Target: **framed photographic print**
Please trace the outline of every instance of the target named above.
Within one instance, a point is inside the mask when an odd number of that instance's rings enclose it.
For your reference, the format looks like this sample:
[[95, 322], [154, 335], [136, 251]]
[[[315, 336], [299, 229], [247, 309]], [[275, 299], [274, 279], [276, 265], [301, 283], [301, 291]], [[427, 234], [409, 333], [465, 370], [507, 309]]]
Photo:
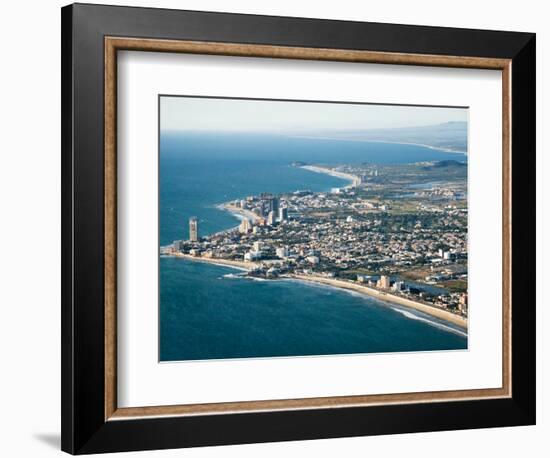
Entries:
[[62, 230], [62, 449], [75, 454], [534, 424], [535, 413], [535, 34], [77, 4], [62, 8]]

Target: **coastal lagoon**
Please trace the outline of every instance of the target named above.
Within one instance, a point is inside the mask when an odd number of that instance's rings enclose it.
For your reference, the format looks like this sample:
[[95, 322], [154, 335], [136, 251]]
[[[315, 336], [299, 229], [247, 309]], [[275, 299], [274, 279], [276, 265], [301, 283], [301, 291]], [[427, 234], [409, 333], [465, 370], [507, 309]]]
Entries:
[[[438, 350], [458, 350], [467, 348], [467, 334], [462, 330], [418, 311], [383, 302], [368, 296], [325, 286], [291, 280], [261, 280], [242, 277], [238, 269], [169, 257], [160, 257], [160, 361], [173, 361], [257, 357], [271, 357]], [[218, 207], [225, 202], [264, 192], [280, 193], [306, 189], [316, 192], [328, 191], [332, 188], [345, 186], [348, 182], [340, 178], [290, 166], [295, 161], [323, 164], [357, 163], [394, 164], [424, 161], [466, 160], [465, 154], [442, 151], [417, 145], [313, 138], [289, 135], [182, 132], [162, 132], [160, 146], [160, 245], [169, 245], [173, 240], [189, 238], [188, 219], [193, 216], [198, 218], [201, 236], [235, 227], [240, 222], [232, 215]]]

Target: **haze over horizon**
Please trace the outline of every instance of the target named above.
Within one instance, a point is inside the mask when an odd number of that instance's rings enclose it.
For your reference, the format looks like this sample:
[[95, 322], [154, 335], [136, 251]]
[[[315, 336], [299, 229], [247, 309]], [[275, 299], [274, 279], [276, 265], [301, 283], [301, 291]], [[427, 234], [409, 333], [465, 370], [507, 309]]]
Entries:
[[305, 134], [322, 131], [361, 131], [379, 129], [420, 128], [455, 123], [467, 124], [468, 108], [387, 105], [355, 103], [289, 101], [168, 96], [160, 96], [160, 131], [207, 131], [230, 132], [284, 132], [294, 134]]

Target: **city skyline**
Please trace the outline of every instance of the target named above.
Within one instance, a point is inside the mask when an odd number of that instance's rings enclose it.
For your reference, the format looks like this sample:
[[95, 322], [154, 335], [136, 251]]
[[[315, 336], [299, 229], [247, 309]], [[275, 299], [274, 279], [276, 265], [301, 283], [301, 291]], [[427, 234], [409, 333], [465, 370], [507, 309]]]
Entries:
[[[466, 165], [458, 161], [424, 162], [396, 166], [360, 165], [322, 166], [296, 162], [291, 165], [312, 172], [338, 177], [349, 181], [346, 186], [318, 193], [307, 190], [278, 194], [263, 192], [227, 202], [219, 207], [240, 218], [240, 224], [228, 230], [203, 236], [199, 235], [199, 220], [195, 217], [189, 217], [189, 238], [174, 240], [172, 244], [161, 248], [161, 254], [223, 264], [246, 269], [248, 277], [268, 279], [291, 278], [323, 283], [372, 295], [384, 293], [384, 300], [418, 309], [466, 329], [467, 323], [467, 235]], [[418, 181], [423, 184], [413, 194], [405, 195]], [[439, 293], [429, 292], [430, 285], [440, 287]]]
[[160, 361], [165, 361], [468, 349], [468, 109], [409, 106], [163, 96], [159, 97], [160, 225]]

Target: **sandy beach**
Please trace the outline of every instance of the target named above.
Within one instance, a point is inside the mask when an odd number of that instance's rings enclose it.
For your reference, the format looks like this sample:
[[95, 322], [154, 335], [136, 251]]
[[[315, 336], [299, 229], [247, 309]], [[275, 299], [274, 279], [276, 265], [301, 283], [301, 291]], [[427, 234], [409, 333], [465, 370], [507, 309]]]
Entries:
[[443, 152], [460, 154], [467, 155], [467, 151], [444, 147], [439, 147], [431, 145], [419, 143], [398, 141], [379, 140], [364, 138], [356, 138], [334, 137], [326, 137], [304, 136], [293, 136], [299, 138], [319, 139], [339, 141], [365, 142], [394, 144], [411, 145], [416, 146], [423, 147], [434, 150]]
[[343, 172], [337, 171], [331, 168], [319, 166], [305, 165], [300, 167], [302, 168], [316, 173], [321, 173], [340, 178], [351, 181], [351, 183], [344, 188], [347, 188], [358, 186], [360, 183], [360, 178], [355, 175]]
[[249, 210], [243, 209], [235, 205], [231, 202], [219, 205], [219, 208], [231, 213], [238, 218], [242, 219], [246, 218], [254, 222], [259, 222], [261, 218], [255, 213]]
[[439, 147], [425, 144], [409, 142], [383, 141], [385, 140], [365, 140], [365, 141], [378, 143], [382, 143], [399, 144], [416, 146], [423, 147], [434, 150], [443, 152], [461, 154], [467, 155], [466, 151], [443, 147]]
[[[308, 275], [290, 274], [281, 278], [289, 278], [307, 282], [322, 284], [342, 289], [345, 289], [360, 293], [384, 301], [415, 309], [458, 326], [466, 330], [468, 326], [467, 319], [463, 317], [442, 309], [426, 304], [415, 301], [383, 291], [348, 281], [317, 276]], [[168, 256], [177, 257], [199, 262], [231, 267], [245, 271], [249, 271], [261, 266], [258, 263], [214, 258], [199, 257], [181, 253], [173, 253]]]
[[339, 288], [351, 290], [360, 293], [388, 302], [393, 303], [418, 310], [422, 312], [456, 325], [464, 329], [468, 328], [467, 319], [463, 317], [442, 309], [429, 305], [418, 302], [389, 293], [372, 288], [347, 281], [315, 276], [293, 274], [288, 277], [304, 281], [328, 285]]
[[227, 266], [239, 269], [245, 271], [250, 271], [260, 266], [257, 263], [217, 258], [209, 258], [205, 257], [193, 256], [188, 254], [180, 253], [171, 253], [166, 256], [169, 256], [188, 259], [193, 261], [213, 264], [223, 266]]

